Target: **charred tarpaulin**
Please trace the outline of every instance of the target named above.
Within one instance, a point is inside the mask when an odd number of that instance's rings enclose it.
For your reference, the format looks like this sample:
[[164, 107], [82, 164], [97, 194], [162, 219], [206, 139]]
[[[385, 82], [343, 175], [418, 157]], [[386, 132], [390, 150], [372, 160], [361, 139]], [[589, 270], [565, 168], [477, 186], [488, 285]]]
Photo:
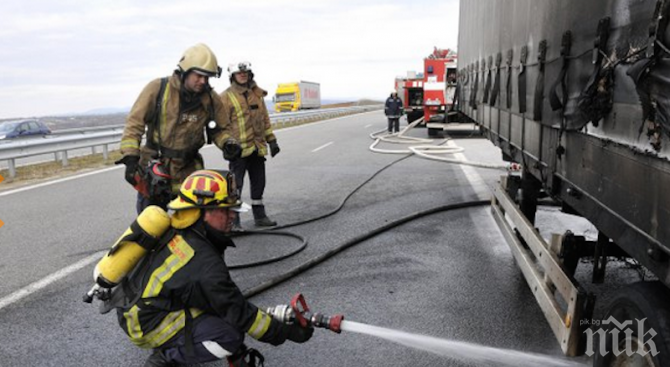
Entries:
[[[561, 48], [561, 56], [556, 59], [547, 60], [548, 41], [543, 39], [538, 43], [536, 61], [528, 64], [528, 45], [521, 46], [518, 66], [512, 66], [513, 49], [508, 51], [506, 65], [502, 66], [502, 53], [490, 55], [467, 66], [464, 73], [465, 80], [472, 81], [466, 89], [470, 92], [468, 105], [475, 110], [480, 103], [495, 106], [501, 89], [501, 72], [504, 67], [509, 71], [505, 85], [507, 110], [511, 110], [512, 103], [511, 78], [513, 69], [517, 69], [518, 113], [526, 114], [527, 67], [537, 67], [534, 84], [533, 107], [530, 118], [544, 124], [553, 125], [551, 119], [543, 119], [545, 95], [545, 66], [556, 61], [563, 61], [560, 71], [547, 92], [552, 111], [561, 110], [562, 121], [560, 125], [561, 131], [579, 131], [591, 122], [597, 128], [612, 110], [616, 67], [622, 64], [630, 64], [627, 74], [634, 80], [642, 107], [643, 116], [640, 134], [645, 129], [651, 145], [657, 151], [661, 149], [662, 131], [670, 136], [670, 102], [665, 92], [670, 88], [670, 49], [665, 46], [664, 39], [670, 7], [670, 0], [659, 0], [652, 21], [646, 47], [628, 38], [624, 44], [613, 45], [612, 50], [608, 50], [611, 30], [611, 17], [605, 17], [599, 20], [592, 50], [571, 55], [572, 34], [569, 30], [564, 33]], [[593, 71], [573, 104], [569, 102], [568, 96], [567, 77], [571, 60], [580, 58], [592, 52], [591, 60]], [[478, 99], [478, 92], [482, 92], [482, 99]], [[464, 86], [469, 83], [460, 83]]]
[[606, 48], [609, 37], [610, 21], [610, 17], [605, 17], [599, 21], [596, 38], [594, 42], [592, 61], [594, 69], [584, 89], [580, 95], [578, 101], [578, 114], [575, 119], [577, 127], [580, 128], [590, 122], [597, 127], [599, 123], [611, 110], [613, 106], [613, 77], [614, 65], [609, 58], [606, 57]]
[[649, 28], [649, 37], [645, 57], [635, 62], [626, 73], [634, 80], [639, 98], [642, 104], [643, 118], [639, 131], [640, 135], [646, 126], [647, 135], [653, 148], [658, 152], [662, 148], [661, 139], [663, 130], [670, 137], [670, 124], [668, 120], [670, 116], [670, 102], [667, 91], [670, 87], [670, 62], [668, 58], [670, 51], [665, 44], [668, 38], [667, 31], [670, 2], [665, 0], [661, 0], [657, 2], [652, 22]]

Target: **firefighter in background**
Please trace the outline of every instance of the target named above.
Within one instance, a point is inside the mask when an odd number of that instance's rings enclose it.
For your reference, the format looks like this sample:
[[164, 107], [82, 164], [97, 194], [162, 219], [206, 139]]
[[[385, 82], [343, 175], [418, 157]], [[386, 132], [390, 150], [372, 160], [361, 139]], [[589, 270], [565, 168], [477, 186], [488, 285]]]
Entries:
[[[139, 190], [136, 208], [139, 214], [147, 205], [154, 204], [165, 208], [170, 199], [177, 195], [181, 182], [191, 173], [203, 167], [203, 160], [198, 150], [205, 144], [205, 136], [221, 149], [226, 149], [234, 154], [239, 151], [239, 145], [232, 136], [228, 116], [224, 111], [222, 103], [209, 84], [209, 77], [218, 77], [222, 74], [215, 55], [205, 44], [196, 44], [185, 51], [172, 76], [153, 80], [142, 91], [128, 114], [120, 146], [123, 157], [116, 164], [126, 164], [125, 179]], [[163, 166], [159, 169], [165, 174], [148, 175], [159, 170], [156, 165], [148, 166], [152, 160]], [[165, 192], [161, 192], [155, 178], [164, 178]], [[146, 184], [150, 185], [148, 194], [138, 187]], [[146, 144], [139, 148], [146, 129]]]
[[241, 205], [233, 174], [227, 171], [199, 170], [188, 176], [182, 185], [178, 197], [169, 203], [168, 208], [175, 211], [171, 219], [171, 227], [161, 239], [161, 243], [146, 265], [139, 268], [128, 278], [129, 284], [123, 288], [137, 290], [137, 295], [125, 294], [126, 298], [137, 300], [117, 310], [119, 323], [134, 344], [143, 348], [154, 348], [154, 353], [145, 361], [144, 367], [153, 367], [203, 363], [227, 358], [230, 366], [245, 366], [244, 358], [258, 357], [259, 353], [243, 345], [244, 333], [262, 342], [279, 345], [288, 340], [301, 344], [310, 339], [314, 330], [311, 326], [302, 328], [299, 323], [287, 324], [278, 321], [246, 300], [230, 276], [223, 254], [226, 248], [235, 245], [228, 236]]
[[399, 120], [403, 113], [403, 107], [402, 100], [398, 96], [396, 91], [392, 90], [391, 94], [387, 99], [385, 103], [385, 114], [388, 119], [388, 132], [391, 133], [395, 132], [395, 133], [399, 132]]
[[[271, 156], [275, 157], [280, 151], [277, 141], [272, 129], [267, 109], [263, 98], [267, 95], [266, 91], [256, 85], [250, 62], [243, 61], [237, 63], [229, 64], [228, 71], [231, 86], [220, 95], [225, 109], [231, 124], [233, 135], [239, 142], [242, 150], [239, 158], [231, 157], [224, 152], [224, 158], [230, 161], [229, 168], [235, 175], [238, 187], [241, 193], [246, 171], [249, 175], [250, 189], [253, 215], [256, 226], [269, 227], [277, 224], [266, 215], [263, 200], [263, 196], [266, 183], [265, 164], [269, 146]], [[239, 217], [235, 223], [236, 229], [240, 228]]]

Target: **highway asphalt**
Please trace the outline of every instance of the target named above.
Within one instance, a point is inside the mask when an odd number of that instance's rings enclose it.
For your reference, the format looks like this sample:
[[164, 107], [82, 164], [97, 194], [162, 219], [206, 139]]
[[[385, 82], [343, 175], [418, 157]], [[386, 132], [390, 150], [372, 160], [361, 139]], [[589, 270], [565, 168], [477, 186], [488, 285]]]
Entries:
[[[434, 214], [391, 229], [338, 254], [315, 267], [250, 299], [261, 307], [287, 303], [294, 294], [302, 292], [313, 310], [327, 314], [341, 313], [348, 320], [452, 340], [561, 357], [561, 350], [499, 231], [487, 205]], [[134, 347], [120, 329], [113, 314], [99, 315], [96, 305], [82, 303], [82, 297], [92, 284], [92, 271], [99, 253], [108, 248], [134, 219], [134, 191], [124, 182], [122, 169], [112, 168], [101, 172], [20, 191], [0, 193], [0, 217], [6, 223], [0, 230], [0, 366], [140, 366], [151, 352]], [[282, 262], [233, 272], [233, 277], [242, 290], [261, 284], [354, 238], [412, 214], [439, 206], [489, 199], [489, 191], [503, 172], [473, 168], [412, 157], [391, 165], [354, 194], [337, 214], [321, 220], [287, 229], [308, 239], [308, 249]], [[382, 112], [375, 111], [277, 131], [281, 154], [267, 161], [268, 186], [264, 195], [268, 214], [282, 225], [308, 219], [335, 209], [354, 188], [403, 155], [371, 153], [369, 134], [387, 126]], [[276, 347], [249, 340], [248, 344], [264, 353], [267, 366], [496, 366], [448, 358], [362, 334], [317, 330], [312, 340], [302, 345], [290, 343]], [[226, 253], [228, 263], [242, 263], [284, 254], [299, 244], [295, 240], [266, 235], [238, 238], [238, 247]], [[487, 140], [461, 132], [452, 141], [465, 149], [464, 155], [470, 159], [501, 163], [499, 151]], [[210, 146], [203, 150], [207, 168], [226, 168], [220, 152]], [[415, 129], [409, 134], [425, 138], [426, 129]], [[243, 226], [252, 228], [250, 212], [243, 217]], [[243, 199], [249, 200], [247, 182]], [[396, 150], [400, 146], [382, 145]]]

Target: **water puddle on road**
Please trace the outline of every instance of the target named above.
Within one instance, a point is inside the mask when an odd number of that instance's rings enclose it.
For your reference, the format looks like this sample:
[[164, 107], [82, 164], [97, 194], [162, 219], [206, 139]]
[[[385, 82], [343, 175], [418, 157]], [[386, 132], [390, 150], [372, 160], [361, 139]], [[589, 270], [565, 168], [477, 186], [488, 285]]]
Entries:
[[374, 336], [404, 345], [461, 361], [471, 363], [475, 363], [482, 366], [511, 367], [583, 367], [586, 365], [555, 357], [506, 349], [494, 348], [476, 344], [449, 340], [415, 334], [349, 321], [343, 320], [341, 324], [341, 330]]

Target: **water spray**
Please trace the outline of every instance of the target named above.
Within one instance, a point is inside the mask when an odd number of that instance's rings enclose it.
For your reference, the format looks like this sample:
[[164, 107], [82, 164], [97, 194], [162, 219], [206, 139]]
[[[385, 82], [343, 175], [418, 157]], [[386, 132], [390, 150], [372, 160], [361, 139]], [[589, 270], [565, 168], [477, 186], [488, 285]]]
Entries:
[[279, 305], [267, 308], [266, 312], [279, 321], [288, 324], [298, 323], [303, 327], [323, 328], [338, 333], [345, 331], [369, 335], [384, 339], [410, 347], [429, 352], [449, 358], [469, 362], [474, 362], [481, 366], [538, 367], [583, 367], [584, 364], [562, 358], [513, 350], [489, 347], [471, 343], [442, 339], [434, 337], [416, 334], [345, 320], [343, 315], [339, 314], [328, 316], [318, 313], [311, 313], [303, 295], [298, 293], [292, 299], [289, 305]]

